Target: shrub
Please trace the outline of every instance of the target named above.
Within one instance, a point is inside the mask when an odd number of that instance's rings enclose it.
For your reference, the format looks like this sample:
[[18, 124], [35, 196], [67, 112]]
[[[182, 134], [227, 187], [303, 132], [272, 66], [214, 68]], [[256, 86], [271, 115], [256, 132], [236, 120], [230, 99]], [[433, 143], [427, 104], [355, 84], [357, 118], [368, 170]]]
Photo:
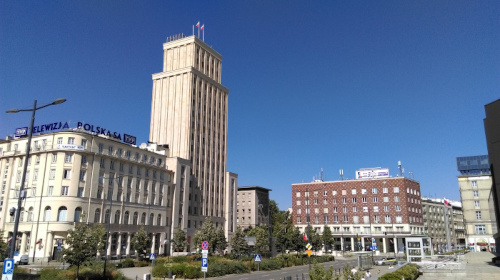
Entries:
[[134, 266], [137, 267], [142, 267], [149, 266], [150, 263], [149, 262], [145, 260], [140, 260], [142, 261], [138, 261], [134, 262]]
[[412, 280], [417, 278], [418, 276], [418, 266], [415, 264], [409, 264], [391, 273], [387, 273], [378, 278], [381, 280], [399, 280], [403, 278], [407, 280]]
[[172, 269], [170, 264], [162, 263], [164, 264], [157, 264], [153, 267], [152, 274], [155, 277], [165, 278], [168, 277], [168, 272]]
[[123, 268], [134, 267], [134, 260], [130, 258], [126, 258], [126, 259], [121, 260], [118, 265], [119, 267]]
[[191, 261], [189, 257], [190, 256], [177, 256], [170, 258], [170, 261], [176, 263], [189, 263]]
[[282, 263], [281, 260], [277, 259], [262, 259], [261, 263], [260, 264], [260, 270], [278, 270], [282, 267]]

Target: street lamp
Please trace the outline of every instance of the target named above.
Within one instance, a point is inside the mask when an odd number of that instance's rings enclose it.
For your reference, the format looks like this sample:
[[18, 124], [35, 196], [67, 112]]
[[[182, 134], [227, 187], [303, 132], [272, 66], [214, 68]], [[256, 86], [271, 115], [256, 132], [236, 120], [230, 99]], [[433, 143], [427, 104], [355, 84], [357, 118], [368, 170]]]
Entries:
[[15, 109], [15, 108], [7, 110], [6, 113], [15, 113], [27, 111], [31, 111], [32, 113], [31, 121], [28, 133], [28, 140], [26, 146], [25, 158], [22, 176], [21, 185], [19, 191], [18, 203], [15, 215], [15, 220], [13, 232], [13, 241], [10, 248], [8, 256], [9, 258], [13, 258], [15, 250], [15, 245], [18, 231], [20, 215], [20, 211], [22, 206], [22, 202], [25, 196], [24, 189], [25, 182], [29, 156], [33, 129], [36, 111], [43, 108], [53, 105], [64, 103], [66, 99], [61, 98], [53, 101], [52, 103], [37, 107], [37, 100], [34, 101], [33, 109]]

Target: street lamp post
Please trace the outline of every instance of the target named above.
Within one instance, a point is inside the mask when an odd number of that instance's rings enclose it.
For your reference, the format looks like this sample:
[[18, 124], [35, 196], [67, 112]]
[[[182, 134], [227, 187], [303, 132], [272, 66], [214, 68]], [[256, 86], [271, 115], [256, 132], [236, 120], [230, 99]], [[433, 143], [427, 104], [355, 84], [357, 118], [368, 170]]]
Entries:
[[13, 240], [9, 251], [8, 257], [13, 258], [15, 250], [15, 244], [17, 240], [18, 226], [19, 228], [20, 211], [22, 206], [22, 202], [25, 197], [24, 187], [25, 183], [29, 157], [30, 153], [30, 149], [35, 116], [36, 111], [43, 108], [53, 105], [64, 103], [67, 99], [57, 99], [51, 103], [38, 107], [37, 106], [37, 100], [34, 101], [33, 109], [11, 109], [5, 112], [10, 113], [15, 113], [27, 111], [31, 111], [32, 115], [30, 125], [28, 132], [28, 140], [26, 146], [25, 158], [24, 163], [21, 184], [19, 191], [18, 201], [17, 208], [15, 214], [15, 220], [12, 239]]
[[[107, 229], [104, 252], [104, 257], [105, 257], [104, 261], [103, 278], [106, 279], [106, 268], [108, 255], [107, 253], [109, 245], [110, 247], [109, 241], [110, 229], [112, 213], [113, 197], [114, 186], [114, 182], [117, 178], [116, 174], [113, 178], [113, 184], [110, 185], [112, 186], [108, 186], [108, 197], [110, 201], [110, 205], [108, 218], [107, 225]], [[111, 189], [109, 192], [109, 187], [111, 187]], [[104, 211], [105, 215], [106, 211]]]

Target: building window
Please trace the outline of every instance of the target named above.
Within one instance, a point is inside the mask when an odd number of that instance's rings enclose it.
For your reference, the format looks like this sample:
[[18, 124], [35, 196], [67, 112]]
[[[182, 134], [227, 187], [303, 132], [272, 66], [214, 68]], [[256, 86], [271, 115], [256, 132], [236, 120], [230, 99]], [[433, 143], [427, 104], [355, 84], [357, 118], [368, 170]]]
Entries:
[[377, 188], [372, 188], [372, 192], [373, 194], [377, 194]]
[[81, 147], [82, 145], [84, 149], [85, 147], [86, 149], [87, 141], [86, 139], [82, 139], [81, 142]]
[[342, 200], [344, 205], [345, 204], [347, 203], [347, 198], [343, 198]]
[[75, 209], [74, 222], [80, 222], [80, 218], [82, 213], [82, 209], [79, 207]]
[[476, 218], [477, 220], [481, 220], [482, 219], [481, 215], [481, 211], [476, 211]]
[[383, 193], [388, 193], [388, 188], [386, 187], [383, 188]]
[[384, 211], [387, 212], [388, 212], [390, 208], [387, 204], [385, 207], [384, 205]]
[[63, 172], [63, 179], [71, 179], [71, 170], [67, 169], [66, 168]]
[[63, 139], [64, 138], [60, 137], [58, 138], [57, 139], [57, 144], [62, 144], [63, 143]]
[[70, 186], [62, 186], [61, 191], [61, 196], [66, 196], [68, 195], [69, 187]]
[[335, 190], [333, 190], [332, 193], [333, 196], [336, 196], [337, 195], [337, 191]]
[[385, 196], [383, 198], [383, 202], [389, 202], [389, 197]]
[[351, 191], [353, 195], [356, 195], [356, 189], [352, 189]]
[[66, 221], [67, 213], [67, 208], [64, 206], [63, 206], [58, 209], [58, 216], [57, 221]]
[[480, 202], [478, 201], [474, 201], [474, 206], [476, 207], [480, 207]]
[[484, 225], [475, 225], [475, 234], [486, 234], [486, 226]]
[[353, 212], [357, 212], [357, 207], [355, 206], [353, 206]]
[[57, 161], [57, 154], [53, 153], [55, 154], [52, 154], [52, 163], [56, 163]]
[[367, 203], [367, 197], [362, 197], [362, 201], [363, 203]]
[[81, 158], [81, 163], [82, 165], [87, 163], [87, 159], [86, 155], [82, 155]]
[[379, 207], [378, 206], [374, 206], [374, 208], [373, 206], [374, 212], [379, 212]]
[[54, 186], [49, 186], [48, 189], [47, 196], [52, 196], [53, 194], [53, 192]]
[[77, 197], [83, 197], [83, 193], [84, 189], [83, 187], [78, 187]]
[[473, 191], [473, 196], [475, 197], [479, 197], [478, 192], [479, 191]]
[[[296, 196], [297, 198], [301, 197], [301, 193], [300, 192], [296, 192]], [[238, 194], [238, 196], [239, 196], [239, 195]]]
[[394, 200], [395, 202], [399, 202], [400, 201], [399, 196], [394, 196]]
[[94, 223], [98, 223], [100, 222], [100, 218], [101, 212], [99, 208], [98, 207], [95, 211], [94, 219]]
[[51, 207], [49, 206], [47, 206], [44, 211], [44, 221], [46, 222], [50, 221], [51, 211]]
[[68, 144], [73, 145], [74, 143], [75, 138], [73, 137], [69, 137], [68, 140]]
[[101, 143], [99, 143], [98, 146], [98, 153], [101, 154], [103, 153], [103, 149], [104, 145]]
[[378, 197], [373, 197], [372, 200], [374, 203], [378, 203]]
[[85, 170], [81, 170], [80, 172], [80, 176], [79, 177], [80, 181], [85, 181], [86, 170], [85, 172]]
[[477, 181], [471, 181], [472, 187], [477, 187]]
[[356, 203], [357, 202], [357, 198], [355, 197], [353, 197], [352, 200], [353, 203]]

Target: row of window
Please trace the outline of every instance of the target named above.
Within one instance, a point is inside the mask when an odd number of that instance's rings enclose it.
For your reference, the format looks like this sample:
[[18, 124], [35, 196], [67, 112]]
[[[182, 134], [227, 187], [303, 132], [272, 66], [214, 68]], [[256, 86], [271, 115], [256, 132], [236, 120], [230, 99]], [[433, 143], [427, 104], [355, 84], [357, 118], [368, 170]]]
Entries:
[[[416, 195], [420, 195], [419, 191], [408, 188], [407, 189], [407, 193]], [[375, 187], [371, 189], [371, 193], [373, 194], [377, 194], [379, 189]], [[393, 187], [393, 193], [399, 193], [401, 188], [397, 187]], [[387, 187], [383, 187], [382, 189], [382, 193], [389, 193], [389, 188]], [[361, 190], [361, 194], [367, 194], [368, 190], [366, 188], [362, 188]], [[357, 189], [351, 189], [351, 193], [352, 195], [356, 195], [357, 193]], [[334, 196], [338, 195], [338, 191], [336, 190], [332, 190], [332, 195]], [[341, 195], [347, 195], [347, 190], [343, 189], [345, 190], [341, 190]], [[313, 193], [314, 197], [318, 197], [319, 193], [319, 191], [314, 191]], [[327, 196], [329, 191], [325, 190], [323, 192], [323, 196]], [[309, 192], [307, 191], [303, 193], [305, 197], [309, 197]], [[296, 197], [301, 197], [301, 192], [296, 192]]]
[[[374, 214], [372, 223], [381, 223], [381, 220], [379, 215], [375, 215]], [[385, 215], [384, 218], [384, 223], [391, 223], [393, 222], [390, 215]], [[355, 224], [359, 224], [360, 222], [360, 217], [358, 216], [353, 216], [351, 221]], [[367, 224], [371, 223], [370, 220], [369, 216], [363, 216], [362, 219], [362, 223]], [[327, 224], [331, 222], [330, 217], [325, 215], [324, 217], [323, 215], [323, 224]], [[402, 223], [402, 215], [396, 215], [395, 223]], [[345, 216], [341, 216], [343, 222], [345, 223], [349, 223], [349, 216], [347, 215], [343, 215]], [[320, 216], [315, 216], [314, 219], [313, 223], [318, 224], [320, 223]], [[339, 221], [339, 216], [333, 216], [333, 223], [338, 223]], [[298, 216], [297, 217], [297, 224], [301, 224], [302, 222], [302, 217]], [[307, 223], [311, 222], [310, 217], [306, 217], [306, 221]]]
[[[390, 202], [390, 198], [387, 196], [382, 197], [384, 203], [385, 202]], [[394, 202], [400, 202], [400, 197], [398, 196], [394, 196], [393, 198]], [[379, 197], [372, 197], [372, 202], [374, 203], [378, 203]], [[366, 203], [368, 202], [368, 198], [366, 197], [362, 197], [361, 200], [362, 203]], [[346, 198], [342, 198], [342, 204], [346, 204], [348, 203], [348, 199]], [[314, 206], [319, 204], [319, 200], [314, 198], [313, 202]], [[351, 198], [353, 204], [358, 202], [356, 197]], [[297, 200], [295, 204], [299, 206], [303, 203], [302, 202], [301, 200]], [[324, 198], [326, 199], [323, 199], [323, 203], [324, 205], [328, 205], [328, 199]], [[337, 204], [337, 199], [333, 198], [331, 201], [332, 204]], [[303, 202], [306, 204], [303, 205], [309, 205], [309, 199], [307, 199]], [[412, 199], [408, 202], [415, 202], [417, 201]]]
[[[383, 207], [385, 213], [391, 211], [391, 207], [387, 205]], [[366, 213], [367, 212], [369, 212], [369, 208], [365, 206], [366, 207], [362, 207], [362, 211]], [[358, 212], [358, 208], [357, 206], [353, 206], [352, 208], [352, 212]], [[379, 212], [379, 208], [378, 206], [374, 206], [373, 208], [373, 212]], [[401, 211], [401, 206], [397, 205], [394, 208], [394, 210], [399, 211]], [[323, 208], [323, 213], [327, 214], [329, 212], [329, 208]], [[344, 207], [342, 208], [342, 212], [347, 213], [348, 211], [348, 207]], [[319, 214], [320, 209], [318, 208], [314, 208], [314, 212], [315, 214]], [[333, 213], [337, 213], [338, 211], [338, 207], [333, 207]], [[302, 213], [302, 209], [298, 208], [300, 209], [297, 209], [297, 214], [301, 214]], [[309, 215], [309, 209], [305, 209], [305, 213]]]
[[[130, 212], [126, 211], [123, 216], [123, 221], [121, 221], [121, 224], [126, 225], [130, 224], [132, 225], [151, 225], [162, 226], [162, 215], [160, 214], [156, 215], [156, 221], [155, 218], [155, 213], [150, 213], [149, 219], [150, 220], [146, 221], [146, 214], [147, 213], [143, 212], [140, 219], [140, 224], [139, 223], [139, 214], [137, 211], [133, 213], [132, 220], [130, 218]], [[110, 221], [110, 211], [108, 208], [106, 211], [104, 217], [101, 217], [101, 211], [99, 208], [95, 210], [94, 223], [106, 223], [110, 222], [114, 224], [120, 224], [120, 219], [122, 218], [120, 210], [116, 210], [114, 216], [114, 220]], [[58, 208], [56, 221], [63, 222], [68, 221], [67, 217], [68, 211], [67, 207], [62, 206]], [[48, 205], [44, 210], [43, 222], [48, 222], [52, 221], [52, 208]], [[81, 222], [80, 220], [82, 213], [82, 207], [78, 207], [74, 209], [73, 222]], [[27, 222], [34, 222], [33, 213], [33, 206], [28, 209]], [[23, 222], [24, 221], [25, 211], [23, 207], [20, 212], [20, 221]], [[168, 218], [167, 216], [165, 223], [168, 226]], [[14, 222], [14, 217], [11, 217], [11, 222]]]

